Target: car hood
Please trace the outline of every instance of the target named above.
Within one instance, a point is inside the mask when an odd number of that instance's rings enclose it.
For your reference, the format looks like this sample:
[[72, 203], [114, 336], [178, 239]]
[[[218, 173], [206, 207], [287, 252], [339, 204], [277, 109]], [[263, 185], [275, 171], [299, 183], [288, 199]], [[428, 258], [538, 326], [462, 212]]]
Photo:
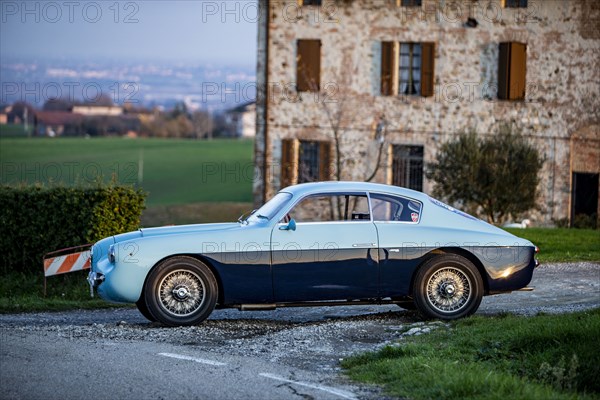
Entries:
[[222, 231], [242, 228], [240, 223], [212, 223], [210, 224], [199, 224], [187, 225], [169, 226], [153, 228], [146, 228], [140, 229], [141, 235], [143, 237], [166, 235], [171, 235], [191, 233], [210, 231]]

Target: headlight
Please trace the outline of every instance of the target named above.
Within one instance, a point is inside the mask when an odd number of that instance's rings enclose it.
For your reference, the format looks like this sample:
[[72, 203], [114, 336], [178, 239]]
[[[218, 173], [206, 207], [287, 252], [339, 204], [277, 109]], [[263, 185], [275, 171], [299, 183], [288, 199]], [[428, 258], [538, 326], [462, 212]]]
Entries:
[[108, 252], [108, 260], [112, 263], [114, 263], [116, 259], [116, 249], [114, 244], [110, 246]]

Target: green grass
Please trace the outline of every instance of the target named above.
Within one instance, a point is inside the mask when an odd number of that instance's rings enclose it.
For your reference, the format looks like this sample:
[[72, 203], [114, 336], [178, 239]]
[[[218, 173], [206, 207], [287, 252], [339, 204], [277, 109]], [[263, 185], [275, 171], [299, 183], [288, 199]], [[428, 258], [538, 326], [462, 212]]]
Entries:
[[119, 183], [137, 185], [149, 193], [147, 201], [148, 206], [227, 201], [234, 202], [252, 202], [253, 158], [253, 142], [246, 140], [216, 140], [208, 141], [161, 139], [85, 138], [2, 138], [0, 140], [0, 184], [12, 184], [40, 182], [46, 183], [57, 182], [69, 185], [77, 183], [92, 183], [100, 177], [108, 181], [114, 176]]
[[47, 278], [46, 295], [44, 297], [44, 279], [42, 269], [39, 274], [34, 275], [30, 274], [11, 273], [4, 275], [0, 281], [0, 313], [9, 313], [47, 311], [56, 311], [78, 309], [91, 309], [115, 307], [115, 305], [102, 300], [97, 297], [91, 298], [88, 285], [86, 279], [87, 271], [77, 272]]
[[565, 262], [588, 261], [600, 261], [600, 230], [585, 229], [549, 228], [530, 228], [528, 229], [508, 229], [506, 230], [520, 237], [528, 239], [540, 248], [540, 252], [538, 255], [539, 262]]
[[583, 399], [600, 398], [600, 347], [597, 342], [600, 335], [600, 308], [593, 311], [561, 315], [541, 315], [534, 317], [522, 317], [507, 315], [496, 317], [473, 317], [452, 323], [450, 329], [440, 328], [430, 334], [407, 339], [395, 347], [389, 346], [376, 353], [368, 353], [343, 360], [342, 365], [351, 378], [360, 382], [383, 385], [385, 391], [392, 396], [414, 399], [569, 399], [578, 398]]

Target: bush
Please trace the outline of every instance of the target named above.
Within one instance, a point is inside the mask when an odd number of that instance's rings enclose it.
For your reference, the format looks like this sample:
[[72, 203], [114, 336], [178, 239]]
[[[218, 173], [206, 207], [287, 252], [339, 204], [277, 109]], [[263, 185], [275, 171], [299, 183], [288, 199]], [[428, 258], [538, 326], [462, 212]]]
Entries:
[[497, 133], [482, 138], [473, 132], [460, 134], [455, 140], [442, 144], [438, 153], [436, 161], [428, 166], [427, 176], [435, 182], [433, 194], [461, 208], [466, 208], [467, 212], [475, 213], [479, 210], [486, 216], [489, 222], [500, 223], [510, 215], [514, 218], [536, 208], [537, 188], [540, 181], [539, 174], [544, 161], [537, 148], [531, 144], [518, 132], [513, 132], [509, 126], [501, 125]]
[[75, 187], [63, 187], [45, 188], [40, 186], [18, 187], [0, 186], [0, 249], [2, 256], [0, 263], [0, 271], [4, 274], [10, 271], [23, 272], [43, 272], [42, 259], [44, 254], [58, 249], [92, 243], [105, 237], [139, 228], [141, 212], [144, 208], [145, 195], [141, 190], [128, 187], [110, 186], [103, 186], [87, 188]]

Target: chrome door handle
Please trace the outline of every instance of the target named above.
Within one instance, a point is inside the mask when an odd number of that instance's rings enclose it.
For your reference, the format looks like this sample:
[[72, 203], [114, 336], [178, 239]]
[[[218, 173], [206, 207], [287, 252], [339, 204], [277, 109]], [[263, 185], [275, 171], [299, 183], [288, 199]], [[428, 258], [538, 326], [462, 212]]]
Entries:
[[353, 246], [351, 247], [375, 247], [376, 245], [376, 243], [356, 243], [351, 245]]

